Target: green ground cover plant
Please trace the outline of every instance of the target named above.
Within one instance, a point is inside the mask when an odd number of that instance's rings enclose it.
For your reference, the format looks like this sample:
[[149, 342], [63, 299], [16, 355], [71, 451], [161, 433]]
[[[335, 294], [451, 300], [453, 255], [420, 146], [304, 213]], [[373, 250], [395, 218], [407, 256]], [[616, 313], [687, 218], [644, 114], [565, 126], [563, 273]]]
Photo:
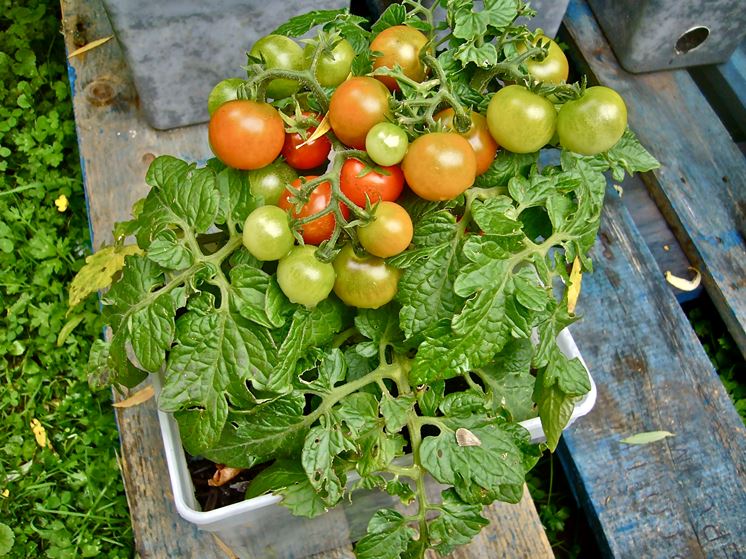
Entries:
[[59, 348], [56, 339], [67, 319], [67, 286], [91, 249], [60, 22], [58, 1], [3, 1], [0, 13], [0, 234], [0, 299], [3, 309], [0, 331], [0, 542], [0, 555], [16, 558], [132, 557], [132, 536], [127, 505], [117, 463], [118, 438], [108, 392], [92, 393], [83, 370], [91, 344], [101, 332], [95, 299], [88, 302], [82, 310], [80, 325]]

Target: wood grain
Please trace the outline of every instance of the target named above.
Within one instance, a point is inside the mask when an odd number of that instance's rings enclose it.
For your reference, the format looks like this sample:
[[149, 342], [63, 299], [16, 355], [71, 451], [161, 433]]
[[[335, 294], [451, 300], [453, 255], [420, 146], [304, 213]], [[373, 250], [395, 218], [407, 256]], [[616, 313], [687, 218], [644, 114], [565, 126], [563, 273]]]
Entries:
[[[595, 272], [585, 277], [578, 311], [585, 319], [570, 328], [600, 390], [595, 409], [564, 434], [560, 455], [606, 557], [685, 558], [746, 556], [746, 533], [742, 528], [746, 513], [746, 430], [682, 310], [661, 277], [652, 256], [629, 215], [618, 199], [608, 198], [600, 234], [592, 253]], [[628, 435], [655, 430], [668, 430], [676, 436], [641, 447], [619, 443]]]
[[572, 0], [564, 22], [570, 38], [587, 64], [588, 71], [596, 81], [615, 89], [627, 100], [630, 126], [662, 164], [661, 168], [645, 176], [648, 187], [690, 259], [702, 273], [703, 284], [742, 352], [746, 354], [746, 228], [746, 163], [743, 156], [686, 70], [633, 75], [620, 68], [586, 3], [581, 0]]
[[[155, 131], [145, 123], [130, 75], [117, 42], [111, 41], [70, 60], [69, 71], [94, 249], [110, 241], [113, 222], [128, 219], [130, 206], [147, 192], [144, 177], [149, 164], [156, 155], [171, 154], [188, 160], [203, 161], [210, 156], [205, 125], [200, 125], [168, 131]], [[209, 533], [200, 531], [179, 517], [173, 504], [154, 400], [139, 406], [116, 411], [122, 448], [122, 471], [131, 512], [137, 552], [141, 558], [167, 558], [222, 559], [236, 554], [232, 550], [233, 538], [221, 536], [222, 546]], [[495, 504], [484, 512], [492, 522], [472, 544], [453, 554], [453, 558], [533, 557], [538, 559], [554, 557], [531, 499], [525, 497], [519, 505]], [[68, 53], [97, 38], [110, 35], [112, 31], [99, 0], [62, 0], [64, 34]], [[350, 546], [313, 556], [317, 559], [350, 559], [352, 554]]]

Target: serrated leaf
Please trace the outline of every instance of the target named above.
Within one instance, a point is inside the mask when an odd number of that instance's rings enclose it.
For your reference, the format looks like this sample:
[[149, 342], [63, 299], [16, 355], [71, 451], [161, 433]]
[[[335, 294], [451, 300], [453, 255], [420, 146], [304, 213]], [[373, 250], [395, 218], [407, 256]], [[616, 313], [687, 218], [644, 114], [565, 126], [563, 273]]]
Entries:
[[386, 483], [385, 490], [389, 495], [398, 497], [404, 505], [408, 505], [416, 499], [415, 494], [411, 486], [404, 482], [397, 480], [392, 480]]
[[494, 160], [487, 171], [476, 178], [475, 182], [475, 186], [482, 188], [495, 187], [506, 187], [510, 179], [517, 176], [527, 177], [531, 168], [538, 163], [538, 153], [522, 154], [517, 154], [504, 150], [499, 150], [496, 155]]
[[625, 172], [629, 175], [639, 172], [646, 172], [660, 167], [660, 163], [641, 145], [633, 132], [628, 127], [618, 142], [609, 151], [593, 156], [584, 156], [570, 152], [563, 152], [563, 166], [572, 165], [571, 160], [581, 160], [599, 172], [611, 171], [613, 180], [620, 182], [624, 179]]
[[533, 397], [538, 407], [538, 410], [546, 440], [547, 447], [552, 451], [556, 449], [559, 439], [573, 412], [575, 398], [567, 395], [559, 389], [557, 385], [553, 384], [547, 387], [544, 383], [544, 372], [538, 372]]
[[436, 415], [437, 411], [443, 400], [445, 387], [445, 381], [439, 380], [423, 386], [423, 388], [417, 390], [417, 395], [418, 405], [422, 416], [432, 416]]
[[405, 7], [400, 4], [390, 4], [383, 12], [377, 21], [373, 25], [370, 30], [374, 33], [377, 34], [387, 28], [394, 26], [403, 24], [407, 17], [407, 12]]
[[286, 507], [295, 515], [310, 518], [320, 515], [327, 511], [325, 503], [321, 500], [311, 484], [301, 464], [294, 460], [284, 460], [277, 461], [267, 468], [261, 471], [251, 482], [244, 498], [249, 499], [270, 492], [282, 496], [281, 504]]
[[378, 425], [378, 428], [370, 430], [356, 441], [359, 448], [358, 459], [355, 465], [356, 469], [360, 475], [364, 477], [369, 476], [373, 473], [383, 471], [387, 468], [396, 457], [403, 456], [406, 442], [402, 435], [387, 435]]
[[620, 440], [621, 443], [636, 445], [644, 445], [659, 441], [671, 436], [675, 436], [675, 434], [667, 431], [651, 431], [649, 432], [642, 432]]
[[439, 407], [442, 413], [449, 417], [468, 417], [472, 415], [485, 412], [486, 405], [485, 396], [474, 390], [470, 389], [464, 391], [447, 394], [443, 399]]
[[406, 425], [412, 412], [415, 401], [415, 394], [404, 394], [395, 398], [388, 394], [384, 394], [380, 402], [380, 411], [385, 420], [386, 430], [390, 433], [397, 433]]
[[558, 303], [550, 304], [550, 312], [544, 320], [537, 325], [537, 332], [539, 341], [536, 347], [532, 364], [536, 368], [545, 367], [549, 361], [551, 352], [555, 349], [557, 335], [565, 328], [574, 322], [578, 320], [577, 316], [568, 313], [566, 304]]
[[340, 15], [345, 13], [344, 9], [336, 10], [316, 10], [297, 16], [290, 18], [271, 33], [294, 37], [298, 37], [305, 34], [314, 27], [320, 25], [333, 21]]
[[193, 256], [182, 240], [178, 239], [174, 231], [167, 229], [158, 233], [148, 247], [147, 257], [161, 267], [172, 270], [179, 270], [190, 267], [193, 262]]
[[292, 307], [277, 285], [275, 278], [258, 268], [243, 264], [238, 264], [230, 270], [230, 290], [231, 302], [240, 315], [249, 320], [267, 328], [274, 328], [281, 327], [285, 321], [285, 314], [289, 312]]
[[75, 307], [91, 294], [111, 285], [114, 277], [125, 266], [125, 257], [129, 255], [142, 254], [142, 250], [136, 245], [125, 245], [104, 247], [85, 259], [86, 263], [74, 277], [69, 288], [69, 308]]
[[509, 341], [503, 349], [492, 362], [479, 369], [480, 376], [487, 386], [493, 412], [497, 413], [501, 410], [506, 410], [513, 421], [521, 421], [536, 415], [532, 402], [535, 378], [531, 373], [531, 362], [533, 354], [533, 347], [530, 339], [515, 339]]
[[375, 512], [368, 525], [367, 534], [359, 540], [355, 548], [356, 559], [398, 559], [405, 552], [415, 532], [409, 527], [405, 518], [399, 512], [389, 509], [383, 509]]
[[540, 285], [534, 271], [530, 268], [523, 268], [518, 273], [513, 275], [513, 279], [516, 299], [523, 306], [530, 310], [537, 311], [544, 311], [547, 307], [554, 299], [549, 288], [546, 288]]
[[355, 447], [344, 435], [342, 426], [334, 421], [328, 421], [311, 429], [306, 436], [301, 456], [301, 462], [310, 482], [322, 500], [329, 506], [333, 506], [342, 498], [344, 485], [333, 466], [335, 457], [343, 451], [354, 451]]
[[318, 367], [318, 375], [316, 379], [310, 382], [304, 382], [304, 386], [311, 390], [322, 392], [329, 392], [333, 389], [334, 385], [345, 379], [347, 367], [347, 363], [341, 350], [337, 348], [333, 348], [330, 352], [326, 353]]
[[483, 202], [479, 201], [475, 202], [472, 206], [472, 215], [475, 222], [484, 233], [498, 235], [513, 235], [519, 232], [522, 227], [522, 223], [514, 219], [515, 209], [511, 199], [506, 196], [497, 196], [488, 199]]
[[195, 456], [199, 456], [211, 450], [219, 441], [228, 416], [228, 404], [224, 395], [217, 391], [211, 391], [206, 398], [206, 403], [202, 406], [174, 412], [174, 417], [178, 424], [183, 446], [188, 453]]
[[[217, 223], [225, 223], [228, 217], [242, 226], [249, 214], [258, 207], [258, 202], [252, 195], [249, 182], [249, 176], [247, 172], [225, 166], [218, 162], [216, 166], [216, 188], [220, 194], [218, 214], [215, 219]], [[223, 167], [217, 169], [218, 164]]]
[[399, 326], [399, 307], [396, 305], [386, 305], [377, 309], [360, 309], [354, 320], [356, 328], [362, 335], [371, 340], [376, 348], [376, 354], [378, 353], [377, 346], [383, 342], [391, 344], [403, 340], [403, 335]]
[[542, 378], [543, 386], [549, 386], [556, 383], [560, 390], [569, 396], [577, 397], [585, 394], [589, 392], [591, 387], [588, 373], [581, 361], [577, 357], [572, 359], [567, 358], [561, 350], [555, 345], [551, 352], [549, 362], [544, 371]]
[[[491, 43], [483, 43], [479, 46], [473, 41], [468, 41], [456, 49], [455, 54], [456, 59], [460, 60], [465, 65], [472, 63], [481, 68], [485, 68], [496, 64], [498, 57], [497, 48]], [[472, 37], [480, 36], [477, 31]]]
[[129, 325], [129, 338], [131, 342], [133, 351], [142, 367], [149, 372], [156, 372], [160, 369], [173, 342], [175, 331], [174, 317], [177, 309], [182, 307], [186, 304], [185, 289], [181, 287], [160, 295], [147, 305], [131, 314]]
[[482, 506], [466, 503], [460, 499], [454, 489], [448, 489], [442, 492], [442, 502], [439, 508], [439, 516], [430, 523], [429, 533], [433, 547], [442, 555], [450, 553], [455, 547], [469, 543], [481, 530], [485, 526], [489, 524], [488, 520], [481, 516]]

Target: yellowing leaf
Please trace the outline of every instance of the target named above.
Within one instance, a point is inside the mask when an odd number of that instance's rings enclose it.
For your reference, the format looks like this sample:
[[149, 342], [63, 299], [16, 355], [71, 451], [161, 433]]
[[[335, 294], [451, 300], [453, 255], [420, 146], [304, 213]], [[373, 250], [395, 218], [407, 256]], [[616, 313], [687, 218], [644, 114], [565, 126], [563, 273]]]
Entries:
[[208, 482], [208, 486], [217, 487], [224, 485], [229, 482], [245, 470], [242, 468], [234, 468], [220, 464], [216, 465], [216, 470], [212, 478]]
[[119, 402], [113, 404], [113, 407], [121, 409], [133, 407], [141, 404], [151, 399], [154, 395], [154, 389], [152, 385], [150, 385], [136, 392], [127, 398]]
[[643, 445], [658, 441], [671, 436], [675, 436], [674, 434], [667, 431], [653, 431], [649, 432], [644, 432], [636, 434], [621, 440], [621, 443], [637, 445]]
[[690, 280], [673, 275], [670, 271], [665, 271], [665, 277], [666, 281], [678, 289], [684, 291], [693, 291], [697, 289], [701, 282], [701, 274], [696, 268], [691, 267], [687, 268], [695, 273], [695, 277]]
[[576, 256], [572, 268], [569, 281], [570, 281], [568, 288], [568, 313], [574, 314], [577, 302], [580, 294], [582, 281], [582, 275], [580, 259]]
[[74, 57], [84, 53], [93, 49], [109, 41], [114, 36], [108, 36], [103, 38], [95, 40], [74, 51], [68, 55], [68, 59], [72, 59]]
[[92, 293], [111, 285], [114, 275], [123, 268], [125, 256], [143, 253], [136, 245], [126, 245], [124, 246], [111, 246], [103, 248], [86, 258], [86, 263], [76, 275], [70, 285], [69, 292], [69, 308], [75, 307]]
[[37, 444], [42, 448], [48, 448], [52, 451], [52, 446], [47, 437], [46, 431], [39, 421], [39, 420], [35, 418], [31, 420], [30, 425], [35, 437]]
[[327, 114], [323, 118], [314, 132], [308, 138], [308, 139], [299, 145], [298, 148], [310, 143], [319, 138], [325, 134], [331, 129], [329, 119]]

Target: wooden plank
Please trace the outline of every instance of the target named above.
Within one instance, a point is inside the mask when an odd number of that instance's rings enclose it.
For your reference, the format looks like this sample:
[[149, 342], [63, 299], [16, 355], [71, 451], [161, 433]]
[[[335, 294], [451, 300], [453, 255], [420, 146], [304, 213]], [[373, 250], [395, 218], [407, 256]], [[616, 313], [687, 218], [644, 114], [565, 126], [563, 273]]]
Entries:
[[[110, 241], [113, 222], [128, 219], [131, 204], [147, 192], [144, 178], [147, 167], [156, 155], [167, 154], [198, 161], [204, 160], [210, 156], [205, 125], [166, 131], [155, 131], [146, 124], [138, 105], [139, 101], [117, 41], [110, 42], [70, 61], [69, 70], [94, 248]], [[211, 559], [230, 557], [231, 552], [223, 549], [209, 533], [199, 531], [179, 517], [174, 508], [156, 413], [155, 401], [150, 401], [140, 406], [117, 411], [122, 449], [122, 471], [130, 507], [137, 553], [147, 558], [192, 557]], [[519, 505], [496, 504], [484, 511], [492, 522], [472, 544], [450, 556], [455, 559], [466, 557], [515, 557], [550, 558], [553, 554], [531, 499], [525, 497]], [[62, 0], [64, 34], [68, 52], [95, 39], [111, 35], [112, 31], [99, 0]], [[313, 556], [317, 559], [347, 559], [353, 556], [348, 547]], [[233, 540], [223, 542], [230, 548]]]
[[746, 354], [746, 245], [744, 238], [746, 227], [746, 161], [686, 70], [671, 71], [633, 76], [620, 68], [586, 3], [581, 0], [573, 0], [569, 6], [565, 22], [571, 40], [577, 47], [593, 79], [618, 91], [628, 102], [629, 122], [642, 141], [662, 163], [662, 168], [645, 176], [648, 187], [690, 259], [701, 272], [705, 287], [740, 349]]
[[[599, 237], [593, 249], [594, 272], [583, 279], [583, 290], [578, 311], [585, 318], [570, 328], [599, 388], [596, 408], [564, 434], [560, 455], [605, 557], [645, 557], [718, 558], [746, 556], [746, 532], [742, 529], [746, 513], [746, 430], [685, 315], [660, 275], [654, 260], [629, 215], [617, 198], [609, 197]], [[644, 446], [624, 445], [620, 440], [633, 434], [661, 430], [672, 432], [676, 436]]]

